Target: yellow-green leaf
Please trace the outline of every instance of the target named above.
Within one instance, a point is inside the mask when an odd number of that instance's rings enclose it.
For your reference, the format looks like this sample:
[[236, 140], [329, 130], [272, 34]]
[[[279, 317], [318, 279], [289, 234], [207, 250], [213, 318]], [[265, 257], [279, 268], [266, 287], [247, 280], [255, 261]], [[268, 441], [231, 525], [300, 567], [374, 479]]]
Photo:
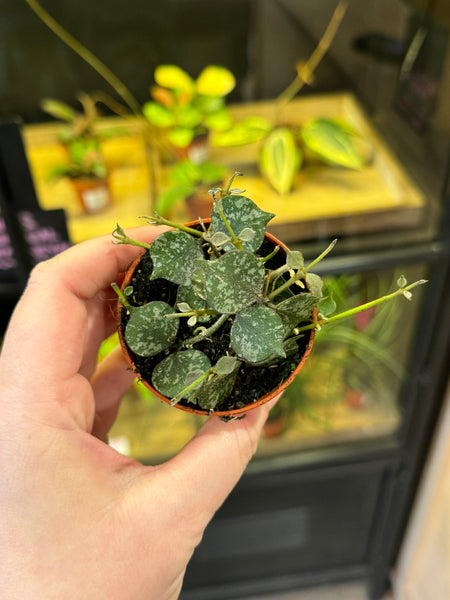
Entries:
[[228, 69], [220, 66], [211, 65], [203, 69], [196, 81], [196, 88], [198, 93], [200, 94], [212, 96], [224, 96], [231, 92], [234, 88], [236, 83], [234, 76]]
[[165, 64], [167, 65], [160, 65], [155, 69], [154, 78], [157, 84], [163, 87], [183, 92], [190, 92], [194, 89], [195, 85], [194, 81], [187, 72], [175, 65]]
[[350, 127], [338, 120], [326, 118], [315, 118], [306, 123], [301, 130], [301, 137], [306, 148], [322, 160], [328, 163], [354, 169], [362, 169], [364, 160], [353, 140], [354, 136], [353, 132]]
[[149, 101], [143, 105], [142, 111], [144, 115], [150, 122], [158, 127], [164, 128], [173, 126], [175, 122], [174, 116], [172, 112], [167, 108], [154, 101]]
[[271, 132], [264, 142], [261, 149], [259, 162], [261, 170], [275, 190], [280, 194], [285, 194], [290, 192], [293, 186], [294, 180], [301, 163], [301, 155], [292, 131], [287, 127], [278, 128]]

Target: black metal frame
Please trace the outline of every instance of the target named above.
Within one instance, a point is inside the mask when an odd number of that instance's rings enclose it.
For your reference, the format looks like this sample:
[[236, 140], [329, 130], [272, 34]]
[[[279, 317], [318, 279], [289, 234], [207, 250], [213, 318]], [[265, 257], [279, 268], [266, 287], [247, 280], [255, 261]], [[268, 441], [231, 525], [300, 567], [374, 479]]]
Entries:
[[[403, 387], [400, 400], [405, 416], [397, 433], [382, 440], [359, 441], [332, 447], [324, 447], [288, 456], [257, 461], [251, 464], [247, 472], [213, 520], [197, 553], [188, 567], [182, 600], [214, 598], [218, 600], [284, 591], [323, 583], [359, 579], [366, 581], [369, 597], [373, 600], [379, 600], [389, 586], [391, 571], [394, 566], [439, 415], [447, 383], [450, 342], [450, 306], [448, 299], [450, 292], [450, 193], [448, 173], [442, 196], [443, 212], [440, 231], [435, 240], [420, 245], [373, 252], [368, 251], [352, 257], [338, 257], [325, 261], [321, 268], [323, 273], [362, 272], [386, 267], [413, 264], [427, 264], [429, 269], [429, 282], [424, 288], [410, 359], [410, 377]], [[239, 550], [238, 530], [233, 524], [240, 523], [240, 510], [252, 502], [256, 513], [274, 511], [274, 520], [278, 510], [271, 504], [270, 491], [279, 488], [281, 497], [290, 496], [293, 484], [311, 495], [311, 481], [325, 482], [329, 479], [329, 510], [333, 510], [333, 495], [332, 478], [341, 476], [344, 487], [360, 480], [363, 488], [370, 485], [374, 501], [374, 512], [367, 511], [371, 531], [362, 532], [360, 543], [367, 544], [356, 560], [339, 564], [327, 564], [325, 555], [322, 568], [305, 569], [301, 562], [284, 571], [280, 558], [283, 553], [274, 538], [272, 551], [263, 557], [259, 576], [242, 577], [225, 553], [218, 561], [208, 559], [208, 552], [217, 552], [217, 547], [236, 544]], [[247, 530], [250, 537], [259, 535], [260, 544], [266, 543], [256, 521], [255, 528]], [[270, 573], [271, 561], [280, 568], [279, 574]], [[248, 555], [244, 561], [254, 565], [255, 557]], [[302, 527], [292, 516], [292, 529]], [[224, 576], [223, 570], [230, 572], [230, 579]]]

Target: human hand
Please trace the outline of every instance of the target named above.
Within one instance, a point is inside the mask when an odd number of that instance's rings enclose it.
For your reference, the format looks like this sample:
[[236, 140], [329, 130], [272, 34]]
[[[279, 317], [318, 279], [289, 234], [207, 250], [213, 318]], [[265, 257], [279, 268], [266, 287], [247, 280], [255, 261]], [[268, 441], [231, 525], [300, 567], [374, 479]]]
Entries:
[[[245, 419], [227, 424], [212, 416], [180, 453], [165, 464], [150, 468], [120, 454], [104, 442], [115, 417], [122, 397], [134, 378], [118, 348], [97, 367], [98, 345], [115, 329], [114, 296], [109, 286], [140, 251], [134, 246], [113, 245], [109, 236], [82, 243], [35, 268], [25, 292], [17, 306], [6, 335], [0, 359], [0, 471], [2, 475], [2, 492], [0, 496], [0, 599], [89, 600], [171, 600], [178, 597], [187, 564], [209, 521], [240, 477], [254, 451], [271, 403], [251, 411]], [[135, 238], [148, 242], [161, 232], [147, 227], [133, 232]]]

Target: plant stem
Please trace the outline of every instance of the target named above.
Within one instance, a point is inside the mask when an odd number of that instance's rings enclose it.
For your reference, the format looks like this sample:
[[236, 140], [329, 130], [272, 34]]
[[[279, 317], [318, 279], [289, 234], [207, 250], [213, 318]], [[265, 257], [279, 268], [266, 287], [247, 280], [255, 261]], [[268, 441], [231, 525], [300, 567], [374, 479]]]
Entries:
[[204, 232], [193, 228], [187, 227], [181, 224], [169, 220], [159, 215], [155, 217], [143, 217], [148, 219], [150, 224], [160, 224], [168, 226], [201, 238], [204, 236]]
[[195, 336], [184, 341], [181, 345], [181, 347], [191, 346], [196, 343], [201, 341], [218, 330], [221, 326], [227, 319], [231, 315], [227, 314], [223, 314], [207, 329], [206, 329], [199, 334]]
[[176, 405], [180, 401], [184, 395], [192, 390], [203, 381], [209, 377], [213, 372], [213, 367], [211, 367], [188, 386], [171, 399], [170, 404], [172, 406]]
[[319, 328], [329, 323], [344, 319], [377, 305], [394, 298], [400, 295], [404, 295], [404, 292], [408, 292], [412, 289], [427, 282], [427, 280], [419, 280], [403, 288], [400, 288], [393, 292], [366, 303], [343, 312], [321, 320], [316, 323], [311, 323], [296, 329], [297, 334], [316, 328]]
[[123, 100], [131, 110], [136, 115], [141, 115], [141, 108], [139, 103], [130, 91], [110, 69], [66, 30], [41, 6], [37, 0], [25, 0], [31, 9], [50, 30], [79, 56], [89, 64], [116, 92]]
[[302, 268], [297, 271], [294, 275], [287, 280], [279, 287], [270, 293], [267, 297], [268, 300], [271, 300], [287, 289], [296, 282], [305, 276], [305, 270]]
[[270, 279], [276, 278], [289, 271], [290, 271], [290, 268], [286, 263], [278, 268], [272, 271], [270, 271]]
[[123, 228], [118, 225], [117, 224], [116, 228], [112, 234], [112, 236], [115, 240], [114, 244], [127, 244], [143, 248], [147, 250], [151, 250], [151, 245], [147, 243], [128, 237]]
[[241, 172], [236, 171], [230, 179], [230, 180], [228, 183], [226, 189], [225, 187], [224, 195], [228, 195], [230, 191], [231, 186], [235, 178], [243, 175]]
[[[289, 279], [279, 287], [271, 292], [267, 297], [270, 301], [283, 291], [287, 289], [296, 282], [305, 277], [307, 272], [308, 271], [319, 262], [332, 250], [336, 243], [338, 239], [334, 239], [329, 245], [321, 254], [306, 267], [300, 269]], [[281, 275], [285, 271], [289, 270], [285, 264], [273, 272], [270, 276], [271, 280], [274, 275]]]
[[324, 251], [314, 260], [306, 267], [303, 270], [308, 271], [325, 257], [334, 247], [337, 242], [337, 239], [334, 239]]
[[329, 317], [327, 321], [328, 323], [333, 322], [337, 320], [349, 317], [362, 311], [382, 303], [406, 292], [411, 290], [419, 285], [426, 283], [426, 280], [419, 280], [403, 288], [400, 288], [395, 291], [391, 293], [371, 301], [338, 314], [333, 316]]
[[279, 95], [275, 102], [279, 105], [285, 104], [292, 100], [305, 84], [311, 82], [314, 72], [325, 55], [337, 33], [338, 29], [348, 7], [348, 0], [340, 0], [323, 35], [319, 41], [315, 49], [307, 61], [307, 62], [297, 68], [297, 75], [293, 82]]
[[187, 312], [181, 312], [163, 315], [167, 319], [172, 318], [176, 318], [196, 316], [198, 317], [214, 315], [218, 314], [216, 310], [210, 309], [204, 309], [194, 310]]
[[111, 282], [111, 286], [117, 295], [121, 304], [131, 312], [132, 311], [134, 307], [130, 305], [126, 296], [115, 282]]
[[239, 250], [243, 250], [243, 246], [241, 240], [237, 237], [227, 219], [224, 213], [220, 200], [216, 202], [216, 206], [220, 216], [226, 227], [231, 236], [231, 243]]
[[276, 255], [280, 249], [280, 246], [275, 246], [274, 250], [268, 255], [267, 256], [260, 259], [262, 264], [264, 264]]

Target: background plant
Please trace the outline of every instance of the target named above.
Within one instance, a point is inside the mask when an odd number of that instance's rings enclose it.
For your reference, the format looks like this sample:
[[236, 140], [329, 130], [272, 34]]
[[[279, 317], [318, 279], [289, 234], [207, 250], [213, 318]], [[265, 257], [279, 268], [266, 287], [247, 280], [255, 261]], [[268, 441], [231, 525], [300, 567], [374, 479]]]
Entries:
[[151, 88], [152, 101], [145, 103], [142, 110], [145, 117], [154, 125], [166, 131], [168, 139], [173, 146], [180, 148], [185, 148], [190, 145], [196, 136], [207, 133], [211, 130], [216, 131], [221, 131], [231, 127], [231, 117], [225, 106], [225, 98], [235, 87], [235, 78], [229, 70], [221, 66], [213, 65], [206, 66], [195, 80], [185, 71], [176, 65], [165, 64], [157, 67], [154, 73], [154, 78], [156, 85]]
[[156, 210], [160, 215], [165, 216], [176, 203], [183, 199], [187, 198], [199, 190], [206, 192], [212, 187], [220, 185], [224, 178], [227, 172], [226, 166], [216, 165], [208, 161], [200, 164], [195, 164], [191, 161], [187, 159], [182, 161], [175, 163], [168, 173], [168, 186], [158, 197], [156, 205]]
[[58, 139], [65, 148], [67, 153], [67, 162], [54, 167], [49, 174], [50, 179], [65, 176], [73, 178], [86, 177], [105, 178], [107, 174], [107, 169], [101, 149], [101, 141], [119, 135], [123, 135], [123, 131], [113, 128], [98, 129], [96, 126], [100, 117], [97, 107], [97, 98], [93, 95], [83, 93], [78, 94], [77, 98], [81, 106], [81, 111], [74, 109], [68, 104], [55, 99], [44, 99], [41, 104], [43, 111], [65, 123], [59, 128]]

